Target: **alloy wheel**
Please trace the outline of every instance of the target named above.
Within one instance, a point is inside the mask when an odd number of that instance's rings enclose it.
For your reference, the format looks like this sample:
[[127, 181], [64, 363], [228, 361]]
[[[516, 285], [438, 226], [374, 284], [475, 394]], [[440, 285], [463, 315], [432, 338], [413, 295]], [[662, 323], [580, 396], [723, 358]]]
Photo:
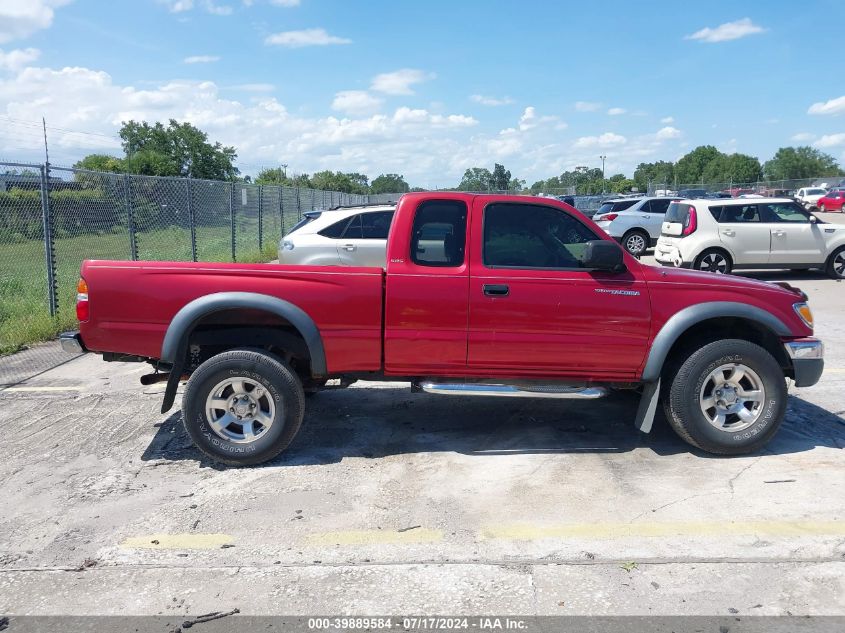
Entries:
[[740, 363], [723, 364], [712, 371], [707, 377], [701, 387], [699, 398], [700, 409], [710, 424], [720, 430], [731, 433], [745, 430], [758, 420], [763, 411], [766, 400], [766, 395], [762, 380], [750, 367]]
[[700, 261], [699, 266], [699, 270], [720, 273], [726, 273], [728, 268], [728, 263], [726, 258], [722, 255], [718, 253], [707, 253]]
[[206, 400], [206, 418], [211, 429], [222, 438], [235, 443], [251, 443], [264, 435], [272, 425], [275, 418], [275, 403], [262, 384], [245, 377], [232, 377], [219, 382], [210, 392]]
[[646, 242], [642, 235], [638, 233], [633, 233], [626, 238], [625, 243], [625, 247], [631, 255], [640, 255], [646, 251]]

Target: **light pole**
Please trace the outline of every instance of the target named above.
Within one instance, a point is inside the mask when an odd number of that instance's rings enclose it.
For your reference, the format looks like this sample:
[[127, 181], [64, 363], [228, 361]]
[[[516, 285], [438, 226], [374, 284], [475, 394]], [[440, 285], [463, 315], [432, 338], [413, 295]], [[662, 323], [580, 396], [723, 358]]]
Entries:
[[280, 165], [283, 171], [283, 179], [286, 179], [286, 169], [288, 166], [288, 164], [282, 164]]
[[605, 165], [606, 155], [600, 155], [599, 159], [600, 158], [602, 162], [602, 190], [604, 193], [606, 189], [605, 170]]

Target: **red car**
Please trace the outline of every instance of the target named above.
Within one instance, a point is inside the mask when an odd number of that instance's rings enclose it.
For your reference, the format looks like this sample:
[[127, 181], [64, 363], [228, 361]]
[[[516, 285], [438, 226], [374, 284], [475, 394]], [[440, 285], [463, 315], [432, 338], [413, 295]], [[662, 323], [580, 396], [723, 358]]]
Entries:
[[824, 196], [817, 201], [817, 207], [820, 212], [843, 212], [843, 206], [845, 203], [845, 190], [835, 189], [830, 191]]
[[635, 426], [649, 432], [660, 399], [669, 423], [686, 442], [712, 453], [737, 454], [760, 449], [775, 435], [787, 408], [786, 376], [802, 387], [817, 383], [823, 369], [823, 345], [813, 337], [813, 318], [803, 293], [795, 288], [737, 277], [646, 266], [627, 254], [614, 240], [572, 207], [554, 199], [438, 192], [405, 194], [398, 204], [388, 239], [386, 269], [262, 264], [84, 261], [77, 303], [80, 332], [61, 336], [65, 349], [95, 351], [108, 361], [148, 361], [157, 371], [142, 378], [143, 382], [168, 381], [161, 412], [171, 409], [179, 382], [188, 379], [182, 402], [184, 425], [201, 452], [234, 466], [268, 461], [288, 446], [302, 423], [306, 395], [332, 384], [340, 388], [360, 379], [408, 381], [414, 390], [447, 395], [593, 399], [619, 388], [642, 393]]

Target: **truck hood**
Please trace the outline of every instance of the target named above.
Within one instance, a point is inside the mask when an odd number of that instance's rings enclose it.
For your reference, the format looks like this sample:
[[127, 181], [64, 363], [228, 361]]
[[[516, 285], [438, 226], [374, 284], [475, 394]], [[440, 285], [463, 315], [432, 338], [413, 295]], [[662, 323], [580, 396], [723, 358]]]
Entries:
[[800, 298], [804, 295], [801, 290], [788, 284], [764, 281], [733, 275], [723, 275], [715, 273], [673, 268], [661, 268], [650, 266], [643, 267], [649, 269], [646, 281], [656, 283], [668, 283], [682, 285], [693, 285], [699, 287], [706, 285], [712, 286], [722, 289], [729, 288], [740, 292], [747, 291], [751, 292], [762, 291], [793, 295]]

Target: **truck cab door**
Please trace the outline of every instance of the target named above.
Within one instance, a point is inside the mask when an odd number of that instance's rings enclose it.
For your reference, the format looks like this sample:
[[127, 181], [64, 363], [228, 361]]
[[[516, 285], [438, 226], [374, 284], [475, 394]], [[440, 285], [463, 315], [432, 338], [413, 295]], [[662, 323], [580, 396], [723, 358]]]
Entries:
[[650, 332], [650, 304], [647, 287], [637, 266], [618, 274], [584, 269], [579, 260], [588, 241], [600, 239], [590, 228], [563, 208], [534, 202], [504, 201], [500, 198], [476, 197], [473, 208], [469, 292], [468, 370], [483, 375], [529, 377], [573, 376], [582, 379], [633, 379], [644, 359]]
[[466, 238], [469, 210], [463, 197], [445, 194], [442, 199], [410, 198], [399, 205], [416, 205], [411, 209], [397, 214], [389, 243], [385, 292], [384, 359], [385, 372], [392, 375], [415, 376], [453, 372], [459, 375], [466, 370], [469, 268], [466, 255]]

